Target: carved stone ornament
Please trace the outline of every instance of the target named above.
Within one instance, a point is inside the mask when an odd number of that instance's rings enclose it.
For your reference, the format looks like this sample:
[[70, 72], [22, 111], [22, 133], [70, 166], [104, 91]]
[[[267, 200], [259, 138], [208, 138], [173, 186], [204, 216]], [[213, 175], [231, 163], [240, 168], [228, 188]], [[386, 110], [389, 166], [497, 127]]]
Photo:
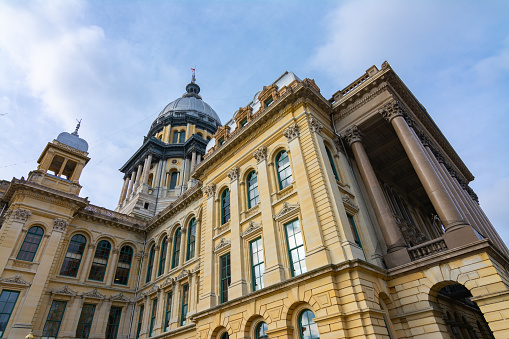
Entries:
[[349, 206], [355, 210], [358, 210], [358, 206], [353, 202], [348, 194], [345, 194], [342, 198], [344, 204], [345, 204]]
[[322, 130], [324, 126], [319, 121], [319, 120], [311, 115], [309, 115], [308, 118], [309, 128], [311, 132], [315, 132], [319, 134], [321, 134]]
[[66, 229], [69, 224], [68, 221], [67, 221], [63, 219], [58, 219], [58, 218], [54, 220], [53, 230], [55, 231], [64, 233]]
[[68, 285], [64, 285], [64, 286], [58, 289], [55, 289], [51, 292], [54, 294], [66, 295], [71, 296], [76, 296], [77, 294], [77, 292], [69, 288]]
[[267, 156], [268, 152], [267, 151], [267, 147], [263, 146], [261, 147], [253, 153], [253, 157], [257, 160], [258, 163], [262, 161], [267, 160]]
[[390, 122], [395, 118], [399, 116], [403, 116], [404, 111], [402, 106], [401, 105], [398, 101], [395, 100], [386, 104], [378, 111], [383, 117], [385, 119], [389, 122]]
[[167, 277], [165, 281], [162, 283], [161, 287], [163, 287], [163, 288], [169, 285], [173, 285], [174, 283], [174, 279], [170, 277]]
[[28, 210], [19, 208], [17, 209], [15, 209], [12, 214], [13, 221], [15, 221], [25, 223], [32, 212]]
[[113, 301], [126, 302], [130, 302], [130, 299], [125, 296], [122, 292], [119, 293], [114, 295], [110, 297], [110, 300]]
[[273, 215], [273, 219], [277, 221], [278, 220], [282, 218], [286, 215], [295, 211], [299, 209], [300, 207], [299, 203], [295, 204], [290, 204], [284, 201], [282, 209], [275, 215]]
[[294, 124], [290, 126], [283, 131], [283, 135], [286, 137], [288, 142], [290, 142], [294, 139], [300, 136], [300, 129], [298, 125], [295, 122]]
[[217, 252], [222, 249], [226, 247], [229, 247], [231, 244], [230, 240], [228, 240], [223, 237], [220, 241], [219, 244], [215, 247], [214, 252]]
[[256, 231], [257, 230], [262, 228], [262, 224], [260, 223], [256, 223], [250, 220], [249, 225], [245, 231], [241, 234], [241, 237], [244, 237]]
[[229, 177], [231, 182], [238, 180], [240, 171], [238, 167], [235, 167], [233, 168], [227, 172], [227, 176]]
[[343, 133], [343, 136], [350, 147], [354, 142], [362, 142], [362, 136], [363, 134], [361, 130], [355, 125], [354, 125], [349, 128]]
[[0, 278], [0, 283], [3, 284], [9, 284], [25, 286], [30, 286], [31, 284], [32, 283], [26, 280], [19, 274], [18, 274], [13, 277], [7, 278]]
[[87, 298], [104, 299], [107, 297], [96, 290], [98, 289], [93, 289], [92, 291], [88, 292], [82, 294], [83, 297]]
[[189, 276], [189, 271], [185, 269], [184, 268], [178, 276], [177, 276], [176, 280], [179, 281]]
[[152, 286], [148, 292], [146, 293], [149, 295], [156, 293], [160, 291], [160, 288], [158, 286], [154, 285], [152, 285]]
[[337, 151], [342, 153], [345, 154], [345, 150], [344, 150], [341, 138], [337, 135], [336, 135], [333, 140]]
[[204, 190], [208, 198], [214, 197], [216, 189], [216, 185], [212, 183], [207, 186], [204, 187]]
[[191, 273], [195, 273], [199, 271], [200, 271], [200, 264], [198, 264], [198, 265], [194, 267], [191, 271]]
[[146, 293], [142, 292], [142, 293], [138, 295], [135, 299], [135, 302], [137, 302], [143, 299], [144, 297], [145, 299]]

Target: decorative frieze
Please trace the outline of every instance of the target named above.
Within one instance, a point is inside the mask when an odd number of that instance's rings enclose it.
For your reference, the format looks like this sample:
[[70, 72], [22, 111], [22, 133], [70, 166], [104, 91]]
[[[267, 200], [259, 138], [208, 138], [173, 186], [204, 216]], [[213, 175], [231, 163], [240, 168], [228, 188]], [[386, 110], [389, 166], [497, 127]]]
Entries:
[[283, 135], [286, 137], [288, 142], [290, 142], [294, 139], [300, 136], [300, 129], [298, 125], [295, 123], [291, 125], [283, 131]]
[[215, 196], [216, 186], [215, 184], [211, 183], [203, 188], [207, 196], [207, 198], [210, 198]]
[[106, 296], [100, 293], [97, 289], [93, 289], [92, 291], [88, 292], [82, 294], [83, 297], [88, 298], [101, 299], [101, 300], [106, 298]]
[[253, 156], [257, 161], [259, 163], [262, 161], [267, 160], [267, 154], [268, 156], [267, 147], [263, 146], [261, 147], [253, 153]]
[[362, 136], [363, 134], [361, 130], [355, 125], [354, 125], [349, 128], [343, 133], [343, 136], [350, 147], [354, 142], [362, 142]]
[[324, 127], [323, 124], [321, 124], [319, 120], [310, 114], [309, 113], [308, 118], [309, 128], [311, 132], [315, 132], [316, 133], [321, 134], [323, 127]]
[[111, 301], [126, 302], [126, 303], [131, 301], [130, 299], [125, 296], [121, 291], [120, 293], [113, 295], [110, 298]]
[[9, 278], [0, 278], [0, 284], [18, 285], [23, 286], [30, 286], [31, 284], [32, 283], [26, 280], [19, 274], [18, 274], [14, 276]]
[[67, 221], [63, 219], [58, 219], [58, 218], [54, 220], [53, 231], [64, 233], [69, 224], [68, 221]]
[[399, 116], [403, 116], [404, 111], [402, 105], [396, 100], [394, 100], [384, 105], [378, 112], [382, 115], [384, 119], [390, 122], [395, 118]]
[[250, 220], [249, 225], [246, 230], [242, 233], [241, 232], [241, 237], [245, 237], [254, 232], [262, 228], [262, 224], [260, 223], [256, 223]]
[[70, 289], [68, 285], [64, 285], [64, 286], [58, 289], [53, 289], [51, 293], [54, 294], [66, 295], [71, 296], [76, 296], [77, 294], [77, 292], [71, 289]]
[[12, 216], [13, 221], [22, 222], [20, 223], [25, 223], [31, 214], [32, 212], [28, 210], [19, 208], [13, 211]]
[[293, 212], [295, 212], [300, 209], [300, 207], [299, 203], [295, 204], [292, 204], [285, 202], [284, 201], [282, 209], [275, 215], [273, 215], [273, 219], [277, 221], [289, 214]]
[[217, 252], [226, 247], [229, 247], [231, 244], [230, 240], [227, 240], [227, 239], [223, 237], [220, 241], [218, 245], [215, 247], [214, 252]]
[[233, 168], [227, 172], [227, 176], [229, 177], [231, 182], [238, 180], [240, 171], [238, 167], [235, 167]]
[[185, 269], [184, 268], [178, 276], [177, 275], [176, 281], [179, 281], [184, 279], [188, 277], [190, 273], [189, 272], [189, 271]]

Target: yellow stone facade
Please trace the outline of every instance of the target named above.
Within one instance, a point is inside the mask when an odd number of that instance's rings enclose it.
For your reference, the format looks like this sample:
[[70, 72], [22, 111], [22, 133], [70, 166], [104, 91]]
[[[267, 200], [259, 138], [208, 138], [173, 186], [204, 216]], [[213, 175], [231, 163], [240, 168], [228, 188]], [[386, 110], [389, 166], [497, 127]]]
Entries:
[[[1, 338], [23, 338], [32, 330], [34, 337], [82, 338], [275, 338], [509, 338], [509, 251], [477, 203], [475, 194], [467, 184], [474, 178], [421, 105], [386, 62], [379, 69], [373, 65], [359, 79], [326, 100], [312, 79], [300, 79], [288, 71], [260, 92], [257, 97], [214, 134], [194, 124], [176, 126], [168, 124], [153, 132], [154, 143], [172, 144], [174, 132], [185, 131], [185, 143], [196, 134], [209, 142], [205, 153], [196, 148], [191, 158], [162, 158], [152, 165], [158, 154], [138, 152], [143, 163], [130, 162], [116, 212], [92, 205], [79, 195], [79, 176], [89, 159], [86, 151], [60, 137], [46, 146], [39, 161], [39, 167], [25, 178], [1, 182], [0, 275], [0, 320]], [[173, 169], [181, 174], [177, 182], [180, 192], [169, 190], [170, 182], [162, 177]], [[134, 208], [142, 202], [155, 203], [160, 198], [163, 205], [140, 213]], [[10, 304], [1, 298], [14, 298]]]

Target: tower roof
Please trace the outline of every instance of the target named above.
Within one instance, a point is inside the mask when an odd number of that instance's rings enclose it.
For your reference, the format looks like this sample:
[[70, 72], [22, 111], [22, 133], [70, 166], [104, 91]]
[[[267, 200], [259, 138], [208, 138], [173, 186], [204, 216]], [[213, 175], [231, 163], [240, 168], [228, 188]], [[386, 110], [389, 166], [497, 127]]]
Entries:
[[63, 132], [59, 134], [56, 140], [61, 143], [76, 149], [83, 152], [88, 152], [88, 143], [83, 139], [79, 137], [78, 132], [79, 127], [80, 129], [81, 120], [79, 120], [75, 130], [73, 133]]

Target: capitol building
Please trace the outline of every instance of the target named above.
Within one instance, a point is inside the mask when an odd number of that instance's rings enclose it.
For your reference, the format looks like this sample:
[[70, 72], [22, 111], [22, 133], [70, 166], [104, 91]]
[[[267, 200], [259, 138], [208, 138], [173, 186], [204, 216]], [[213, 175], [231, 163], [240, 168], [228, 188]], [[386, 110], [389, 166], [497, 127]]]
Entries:
[[46, 145], [40, 145], [41, 154], [31, 173], [19, 173], [19, 178], [0, 181], [0, 338], [24, 339], [31, 332], [34, 338], [101, 338], [292, 339], [429, 338], [476, 339], [509, 339], [509, 250], [481, 208], [470, 184], [474, 177], [427, 111], [386, 61], [380, 67], [372, 66], [351, 84], [325, 99], [315, 81], [286, 72], [260, 89], [246, 105], [234, 112], [229, 121], [221, 121], [193, 76], [183, 95], [165, 106], [140, 139], [140, 146], [122, 166], [123, 184], [115, 211], [100, 207], [80, 195], [80, 178], [89, 160], [87, 136], [64, 131]]

